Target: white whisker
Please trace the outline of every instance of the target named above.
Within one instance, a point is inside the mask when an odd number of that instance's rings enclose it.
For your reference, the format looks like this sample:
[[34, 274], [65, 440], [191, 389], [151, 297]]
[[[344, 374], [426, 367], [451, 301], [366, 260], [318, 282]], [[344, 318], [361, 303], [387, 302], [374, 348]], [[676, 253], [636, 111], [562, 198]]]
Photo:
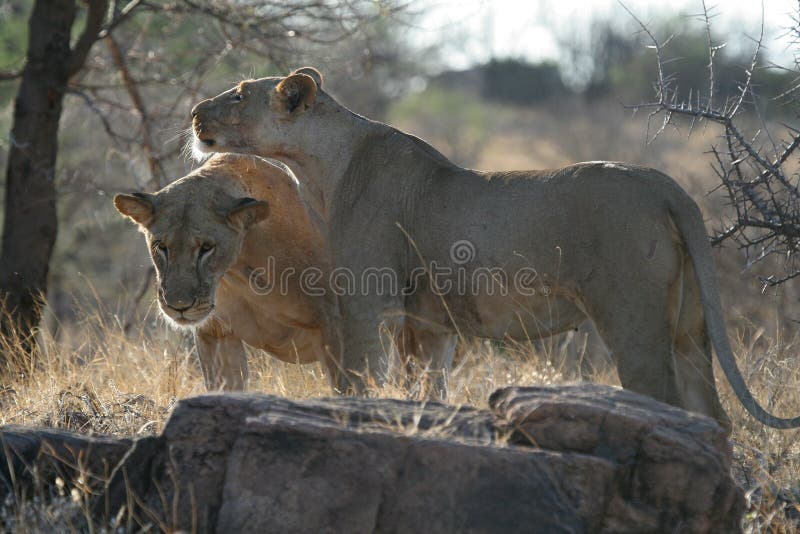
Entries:
[[210, 153], [206, 152], [201, 141], [197, 137], [193, 136], [194, 137], [190, 140], [191, 146], [187, 142], [187, 146], [190, 146], [191, 155], [196, 162], [201, 163], [210, 157]]
[[191, 127], [189, 128], [181, 128], [177, 130], [175, 134], [167, 139], [166, 142], [168, 144], [180, 140], [182, 143], [192, 135]]

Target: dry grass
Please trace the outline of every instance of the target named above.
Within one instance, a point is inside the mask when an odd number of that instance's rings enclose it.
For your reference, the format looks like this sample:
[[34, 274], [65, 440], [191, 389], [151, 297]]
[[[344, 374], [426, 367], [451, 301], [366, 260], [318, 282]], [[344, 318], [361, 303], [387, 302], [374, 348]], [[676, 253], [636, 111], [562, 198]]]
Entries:
[[[0, 396], [0, 424], [40, 425], [121, 436], [157, 434], [177, 399], [205, 392], [190, 335], [172, 331], [157, 318], [147, 322], [137, 331], [125, 334], [115, 315], [105, 316], [96, 312], [87, 315], [78, 323], [62, 329], [57, 339], [47, 331], [39, 335], [40, 354], [32, 365], [19, 365], [25, 359], [12, 348], [5, 351], [12, 357], [6, 368], [8, 376]], [[496, 388], [514, 384], [548, 384], [565, 382], [552, 345], [547, 343], [541, 354], [537, 354], [532, 344], [517, 344], [501, 348], [498, 344], [477, 341], [464, 348], [452, 374], [449, 401], [454, 404], [485, 406], [489, 396]], [[250, 350], [250, 390], [292, 398], [322, 397], [332, 395], [328, 380], [320, 364], [300, 365], [283, 363], [260, 351]], [[397, 382], [373, 392], [376, 397], [399, 398], [420, 398], [425, 385], [419, 381], [409, 384]]]
[[[141, 330], [125, 335], [115, 316], [91, 312], [76, 324], [62, 330], [58, 341], [48, 333], [41, 334], [42, 351], [34, 365], [17, 367], [0, 395], [0, 423], [41, 425], [123, 436], [159, 433], [176, 400], [205, 391], [190, 340], [159, 325], [157, 319], [146, 321]], [[733, 420], [734, 474], [748, 490], [747, 528], [752, 532], [798, 532], [800, 489], [800, 431], [782, 432], [764, 428], [745, 413], [722, 378], [718, 383], [726, 410]], [[491, 392], [502, 386], [565, 383], [575, 372], [551, 343], [539, 349], [528, 343], [501, 346], [495, 343], [473, 342], [452, 371], [449, 402], [484, 407]], [[775, 413], [790, 415], [800, 413], [800, 367], [797, 360], [799, 339], [786, 342], [757, 333], [734, 336], [735, 351], [748, 383], [759, 399]], [[320, 365], [301, 366], [283, 363], [255, 350], [251, 355], [251, 389], [293, 398], [329, 396], [331, 391]], [[47, 531], [46, 525], [74, 524], [75, 517], [85, 520], [80, 511], [80, 496], [68, 495], [59, 501], [36, 496], [23, 506], [6, 507], [0, 521], [28, 531]], [[392, 383], [373, 394], [380, 397], [402, 398], [415, 397], [420, 388], [418, 383], [403, 387]], [[614, 373], [593, 377], [596, 382], [619, 385]]]

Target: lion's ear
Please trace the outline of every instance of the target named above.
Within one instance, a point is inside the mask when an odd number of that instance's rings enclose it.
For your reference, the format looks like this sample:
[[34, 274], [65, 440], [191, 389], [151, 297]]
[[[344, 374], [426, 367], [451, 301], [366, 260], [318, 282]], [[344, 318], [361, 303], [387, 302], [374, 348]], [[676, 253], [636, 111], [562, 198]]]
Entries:
[[269, 213], [269, 207], [267, 202], [247, 197], [241, 199], [228, 211], [227, 218], [230, 224], [237, 228], [245, 230], [266, 219]]
[[275, 94], [272, 100], [272, 108], [280, 111], [287, 112], [291, 114], [299, 114], [306, 110], [315, 102], [318, 88], [317, 83], [312, 76], [302, 73], [297, 73], [286, 77], [275, 87]]
[[137, 192], [132, 194], [116, 194], [113, 200], [115, 208], [123, 215], [129, 218], [141, 226], [148, 226], [152, 220], [155, 210], [154, 196], [144, 193]]
[[292, 72], [292, 74], [305, 74], [311, 77], [315, 82], [318, 88], [321, 89], [323, 88], [323, 76], [316, 68], [308, 66], [299, 68]]

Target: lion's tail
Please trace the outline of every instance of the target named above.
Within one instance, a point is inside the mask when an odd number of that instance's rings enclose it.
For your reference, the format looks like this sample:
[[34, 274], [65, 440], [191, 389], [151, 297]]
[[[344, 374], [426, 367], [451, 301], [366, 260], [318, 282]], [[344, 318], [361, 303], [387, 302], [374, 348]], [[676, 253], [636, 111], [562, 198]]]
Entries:
[[737, 365], [728, 340], [718, 289], [715, 269], [710, 246], [700, 210], [694, 202], [681, 201], [676, 198], [669, 206], [670, 214], [682, 237], [691, 259], [702, 300], [707, 330], [723, 371], [738, 398], [746, 410], [756, 419], [763, 424], [774, 428], [785, 429], [800, 427], [800, 417], [788, 418], [780, 418], [769, 413], [756, 401], [748, 387]]

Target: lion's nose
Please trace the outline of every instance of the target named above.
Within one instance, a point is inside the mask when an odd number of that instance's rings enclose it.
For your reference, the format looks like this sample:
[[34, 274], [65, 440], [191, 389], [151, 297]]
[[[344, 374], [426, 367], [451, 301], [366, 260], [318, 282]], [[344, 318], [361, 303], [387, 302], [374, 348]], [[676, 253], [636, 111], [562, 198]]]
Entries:
[[210, 101], [208, 99], [199, 103], [192, 108], [191, 113], [192, 118], [194, 118], [199, 112], [202, 106], [206, 104], [206, 103]]
[[170, 308], [178, 312], [183, 312], [191, 308], [194, 304], [194, 300], [187, 304], [188, 300], [178, 299], [173, 302], [166, 302], [166, 305]]
[[162, 286], [159, 290], [164, 304], [171, 309], [178, 312], [182, 312], [187, 310], [194, 306], [197, 299], [186, 296], [180, 296], [170, 295]]

